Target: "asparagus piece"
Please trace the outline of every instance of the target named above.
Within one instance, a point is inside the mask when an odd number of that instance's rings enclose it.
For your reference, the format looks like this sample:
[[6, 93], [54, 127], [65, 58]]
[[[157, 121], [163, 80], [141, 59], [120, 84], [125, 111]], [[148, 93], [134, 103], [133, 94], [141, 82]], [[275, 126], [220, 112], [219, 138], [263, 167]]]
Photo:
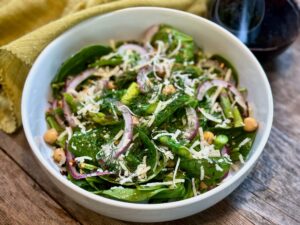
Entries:
[[243, 120], [239, 110], [237, 106], [234, 106], [233, 111], [234, 127], [242, 127], [243, 125]]
[[46, 118], [46, 120], [50, 128], [54, 128], [57, 132], [61, 132], [63, 129], [57, 122], [55, 119], [52, 115], [47, 115]]
[[160, 143], [170, 148], [171, 151], [175, 154], [184, 158], [188, 159], [192, 159], [192, 155], [188, 149], [188, 148], [178, 143], [170, 138], [171, 137], [165, 136], [161, 136], [159, 139]]
[[85, 163], [80, 163], [79, 165], [80, 169], [85, 169], [93, 171], [94, 170], [98, 169], [98, 167], [94, 165]]
[[231, 119], [233, 118], [233, 114], [231, 106], [230, 100], [225, 90], [222, 90], [220, 97], [220, 103], [224, 113], [226, 117], [226, 118]]
[[180, 108], [187, 106], [190, 106], [195, 107], [196, 104], [197, 106], [197, 100], [189, 96], [185, 95], [182, 95], [180, 96], [165, 108], [165, 109], [158, 113], [155, 119], [154, 124], [155, 126], [159, 126], [160, 125], [172, 115], [174, 114], [174, 112]]
[[124, 95], [122, 96], [121, 101], [123, 104], [128, 105], [132, 102], [132, 100], [138, 96], [140, 92], [138, 84], [136, 82], [132, 82], [130, 86], [128, 88]]
[[157, 103], [153, 103], [149, 105], [148, 105], [145, 111], [146, 113], [150, 115], [151, 114], [153, 114], [157, 106]]
[[77, 110], [77, 104], [72, 95], [67, 93], [64, 93], [63, 95], [66, 102], [70, 107], [70, 108], [72, 112], [76, 112]]

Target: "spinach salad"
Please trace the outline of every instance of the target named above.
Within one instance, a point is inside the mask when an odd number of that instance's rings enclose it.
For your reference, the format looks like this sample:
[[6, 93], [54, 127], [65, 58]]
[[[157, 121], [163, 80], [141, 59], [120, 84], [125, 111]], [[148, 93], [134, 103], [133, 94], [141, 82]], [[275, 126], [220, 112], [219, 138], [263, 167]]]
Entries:
[[219, 55], [208, 56], [194, 42], [192, 37], [168, 25], [151, 26], [146, 32], [142, 41], [111, 42], [111, 46], [94, 45], [84, 48], [64, 62], [51, 83], [52, 91], [51, 104], [46, 113], [46, 120], [49, 128], [44, 135], [44, 140], [53, 147], [53, 158], [67, 179], [82, 188], [92, 193], [121, 201], [143, 203], [160, 203], [181, 200], [202, 194], [219, 185], [232, 169], [238, 169], [237, 164], [244, 163], [253, 143], [258, 125], [253, 117], [246, 101], [247, 89], [238, 86], [238, 74], [229, 61]]

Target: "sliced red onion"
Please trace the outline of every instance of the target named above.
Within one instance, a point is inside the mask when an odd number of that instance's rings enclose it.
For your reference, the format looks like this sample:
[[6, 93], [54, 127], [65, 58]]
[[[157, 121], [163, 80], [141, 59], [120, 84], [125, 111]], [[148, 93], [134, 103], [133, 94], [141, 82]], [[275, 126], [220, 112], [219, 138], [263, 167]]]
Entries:
[[230, 149], [226, 146], [224, 146], [221, 150], [221, 155], [224, 156], [225, 155], [229, 155], [230, 153]]
[[146, 44], [151, 41], [152, 37], [157, 33], [159, 29], [159, 25], [153, 25], [148, 29], [146, 31], [143, 39], [144, 44]]
[[74, 127], [76, 126], [75, 122], [72, 117], [72, 113], [70, 108], [66, 101], [65, 102], [65, 98], [63, 96], [62, 102], [63, 106], [63, 110], [65, 118], [68, 123], [68, 124], [70, 127]]
[[82, 174], [78, 172], [73, 164], [74, 158], [71, 152], [67, 150], [66, 153], [66, 161], [68, 169], [68, 170], [73, 178], [77, 180], [84, 179], [88, 177], [102, 176], [105, 175], [113, 174], [112, 172], [106, 171], [102, 171], [104, 172], [97, 171], [90, 173], [86, 174]]
[[66, 88], [66, 92], [70, 92], [71, 90], [75, 90], [78, 85], [88, 78], [94, 74], [97, 70], [93, 68], [94, 69], [89, 69], [84, 71], [81, 73], [77, 75], [71, 80], [68, 82], [67, 83]]
[[141, 55], [142, 56], [146, 57], [147, 56], [147, 52], [146, 49], [136, 44], [125, 44], [121, 46], [120, 46], [118, 50], [118, 52], [120, 55], [124, 55], [124, 52], [130, 50], [134, 51]]
[[194, 108], [190, 107], [186, 108], [187, 121], [188, 127], [185, 133], [185, 137], [189, 140], [192, 140], [197, 134], [199, 126], [199, 123], [197, 114]]
[[123, 135], [121, 140], [117, 147], [117, 149], [114, 158], [117, 158], [127, 150], [130, 145], [132, 141], [133, 135], [133, 123], [132, 116], [128, 107], [123, 104], [120, 102], [116, 102], [116, 106], [118, 110], [122, 113], [123, 118], [125, 122], [125, 126]]
[[[54, 116], [56, 120], [61, 127], [65, 128], [65, 126], [64, 121], [59, 117], [61, 116], [57, 115], [58, 114], [54, 112]], [[52, 109], [55, 111], [57, 108], [57, 101], [55, 98], [52, 103]]]
[[[71, 80], [66, 82], [65, 92], [71, 92], [75, 90], [77, 86], [85, 80], [93, 75], [96, 71], [96, 69], [92, 68], [94, 69], [89, 69], [84, 71], [77, 75]], [[64, 97], [63, 97], [62, 101], [63, 105], [63, 110], [65, 118], [67, 121], [70, 127], [74, 127], [76, 126], [75, 122], [72, 118], [72, 114], [71, 110]]]
[[149, 85], [147, 84], [148, 80], [148, 77], [147, 76], [151, 70], [149, 67], [144, 67], [140, 69], [137, 76], [137, 82], [139, 86], [140, 91], [143, 93], [149, 92]]
[[204, 97], [206, 92], [213, 87], [217, 86], [218, 87], [228, 88], [235, 96], [235, 99], [238, 104], [242, 107], [244, 111], [247, 111], [247, 106], [245, 101], [242, 95], [233, 84], [230, 83], [223, 80], [213, 80], [211, 81], [207, 81], [201, 85], [199, 86], [198, 91], [197, 98], [200, 102]]

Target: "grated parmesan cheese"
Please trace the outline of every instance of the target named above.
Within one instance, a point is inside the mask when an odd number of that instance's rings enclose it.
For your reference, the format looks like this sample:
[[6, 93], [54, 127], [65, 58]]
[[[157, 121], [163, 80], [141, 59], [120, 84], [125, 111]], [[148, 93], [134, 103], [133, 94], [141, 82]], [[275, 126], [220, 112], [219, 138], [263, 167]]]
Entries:
[[173, 176], [173, 186], [176, 186], [175, 181], [179, 166], [180, 162], [180, 158], [178, 158], [175, 168]]
[[180, 183], [184, 183], [185, 181], [185, 179], [176, 179], [173, 181], [160, 182], [156, 182], [148, 183], [140, 186], [146, 187], [150, 187], [164, 185], [173, 185], [175, 182], [175, 184]]
[[78, 163], [82, 163], [86, 160], [92, 160], [92, 158], [88, 156], [82, 156], [80, 157], [76, 157], [74, 160]]
[[199, 110], [203, 115], [205, 117], [209, 120], [217, 123], [222, 123], [222, 120], [217, 118], [210, 114], [206, 112], [203, 108], [199, 108]]
[[240, 143], [238, 147], [240, 148], [245, 145], [252, 140], [250, 139], [252, 138], [247, 138], [249, 137], [246, 138]]
[[168, 56], [169, 57], [171, 57], [177, 54], [180, 50], [182, 46], [182, 42], [180, 38], [178, 41], [178, 43], [176, 47]]
[[115, 141], [122, 137], [122, 136], [124, 132], [124, 130], [120, 130], [113, 139]]
[[192, 178], [191, 182], [192, 180], [192, 188], [194, 196], [197, 196], [197, 191], [195, 185], [195, 178]]
[[217, 164], [215, 164], [215, 169], [218, 171], [222, 172], [224, 170]]
[[204, 168], [202, 165], [200, 168], [200, 180], [202, 181], [204, 179], [205, 173]]
[[240, 153], [239, 155], [239, 159], [242, 164], [246, 163], [245, 162], [243, 157]]

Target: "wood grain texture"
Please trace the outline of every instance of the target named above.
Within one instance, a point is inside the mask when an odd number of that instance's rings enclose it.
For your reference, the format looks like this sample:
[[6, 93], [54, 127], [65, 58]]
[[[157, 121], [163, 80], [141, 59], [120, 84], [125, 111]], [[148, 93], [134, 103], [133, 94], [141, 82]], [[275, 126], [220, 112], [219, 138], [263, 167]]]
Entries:
[[[263, 153], [253, 171], [237, 190], [224, 200], [209, 209], [190, 217], [180, 220], [156, 224], [163, 225], [177, 225], [186, 224], [190, 225], [207, 224], [280, 224], [289, 224], [293, 225], [300, 224], [300, 119], [300, 37], [287, 51], [274, 61], [264, 65], [266, 71], [272, 87], [275, 106], [274, 122], [270, 137]], [[1, 182], [0, 191], [0, 224], [16, 224], [20, 221], [24, 224], [41, 224], [30, 221], [33, 214], [38, 222], [55, 220], [54, 224], [62, 224], [67, 216], [71, 223], [77, 221], [81, 224], [106, 224], [110, 225], [135, 224], [111, 219], [92, 212], [78, 205], [63, 194], [44, 176], [31, 151], [25, 138], [23, 130], [19, 130], [15, 135], [7, 135], [0, 132], [0, 146], [5, 154], [0, 154], [1, 159], [5, 158], [8, 164], [1, 168], [6, 168], [3, 176], [8, 188], [12, 187], [16, 189], [16, 179], [11, 181], [7, 178], [16, 173], [21, 174], [23, 195], [16, 192], [3, 191]], [[13, 218], [6, 212], [14, 207], [22, 211], [25, 203], [33, 204], [29, 194], [25, 195], [23, 192], [35, 194], [33, 207], [27, 213], [21, 213], [23, 220]], [[15, 202], [2, 201], [2, 193], [9, 193], [11, 199], [19, 199]], [[61, 214], [53, 209], [53, 205], [63, 214], [62, 218], [52, 219], [57, 215]], [[45, 202], [50, 202], [50, 208]]]
[[[0, 132], [0, 146], [8, 155], [13, 156], [16, 163], [38, 183], [40, 184], [44, 191], [48, 193], [52, 198], [82, 224], [106, 224], [110, 225], [133, 224], [133, 223], [119, 221], [102, 216], [82, 207], [67, 197], [50, 182], [48, 178], [44, 176], [39, 165], [33, 155], [27, 142], [23, 131], [22, 131], [10, 136]], [[225, 225], [243, 224], [247, 225], [252, 223], [241, 215], [225, 201], [216, 205], [210, 209], [191, 217], [181, 220], [174, 221], [167, 223], [157, 223], [160, 224], [174, 224], [178, 225], [185, 224], [199, 224], [199, 220], [204, 224], [227, 224]], [[218, 216], [216, 219], [216, 213]]]
[[79, 224], [73, 219], [58, 205], [28, 176], [2, 151], [0, 151], [1, 167], [6, 169], [5, 173], [0, 173], [0, 224], [16, 224], [29, 225], [33, 223], [38, 224]]

